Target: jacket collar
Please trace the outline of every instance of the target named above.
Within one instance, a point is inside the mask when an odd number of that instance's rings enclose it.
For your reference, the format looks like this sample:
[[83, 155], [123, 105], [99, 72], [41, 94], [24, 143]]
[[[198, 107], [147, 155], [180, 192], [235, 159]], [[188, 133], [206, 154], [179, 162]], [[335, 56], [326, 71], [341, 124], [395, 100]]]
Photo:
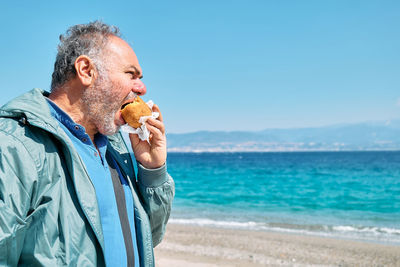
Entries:
[[20, 96], [12, 100], [1, 107], [0, 112], [0, 117], [19, 118], [25, 118], [27, 122], [32, 125], [37, 126], [51, 132], [56, 134], [59, 130], [59, 126], [57, 120], [51, 116], [50, 110], [45, 98], [49, 95], [49, 93], [40, 89], [35, 88]]

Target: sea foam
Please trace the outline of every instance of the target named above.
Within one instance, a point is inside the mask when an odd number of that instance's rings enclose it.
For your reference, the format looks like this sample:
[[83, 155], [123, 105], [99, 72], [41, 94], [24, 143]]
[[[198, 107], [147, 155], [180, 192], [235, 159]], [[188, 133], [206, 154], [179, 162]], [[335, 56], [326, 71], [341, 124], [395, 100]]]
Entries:
[[224, 228], [231, 229], [237, 229], [261, 231], [279, 232], [293, 234], [310, 235], [346, 239], [383, 243], [387, 243], [396, 245], [400, 245], [400, 229], [383, 227], [382, 228], [376, 227], [360, 227], [344, 225], [330, 226], [332, 225], [322, 225], [310, 227], [310, 225], [295, 225], [283, 224], [280, 227], [277, 223], [272, 224], [250, 221], [246, 222], [232, 221], [216, 220], [205, 218], [171, 218], [169, 223], [174, 224], [193, 225]]

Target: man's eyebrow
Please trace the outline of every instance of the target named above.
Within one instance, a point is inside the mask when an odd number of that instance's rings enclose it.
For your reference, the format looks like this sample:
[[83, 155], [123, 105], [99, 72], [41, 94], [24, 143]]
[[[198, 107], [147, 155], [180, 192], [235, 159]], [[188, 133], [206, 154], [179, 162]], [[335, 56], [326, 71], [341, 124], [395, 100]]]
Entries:
[[140, 80], [142, 77], [143, 79], [143, 74], [139, 71], [137, 67], [133, 65], [129, 66], [129, 68], [134, 69], [134, 72], [138, 75], [139, 75]]

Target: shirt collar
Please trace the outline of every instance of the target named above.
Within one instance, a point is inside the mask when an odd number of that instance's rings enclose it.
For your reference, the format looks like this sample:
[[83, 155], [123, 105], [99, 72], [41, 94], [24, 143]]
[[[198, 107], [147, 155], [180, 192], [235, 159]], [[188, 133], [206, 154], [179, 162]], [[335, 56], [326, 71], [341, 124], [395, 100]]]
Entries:
[[[83, 143], [88, 145], [92, 145], [92, 142], [89, 136], [86, 132], [83, 126], [74, 122], [72, 118], [57, 105], [53, 101], [48, 98], [46, 98], [50, 108], [51, 115], [55, 118], [70, 131], [71, 135], [72, 134]], [[107, 137], [99, 133], [96, 133], [94, 137], [94, 141], [96, 145], [99, 149], [107, 146]]]

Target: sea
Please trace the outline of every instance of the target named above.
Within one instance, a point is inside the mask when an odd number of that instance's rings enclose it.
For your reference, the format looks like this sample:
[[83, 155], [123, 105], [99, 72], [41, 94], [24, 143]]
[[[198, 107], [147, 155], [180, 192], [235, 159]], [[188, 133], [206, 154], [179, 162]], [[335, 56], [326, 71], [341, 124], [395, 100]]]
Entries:
[[171, 224], [187, 224], [203, 226], [278, 232], [308, 235], [313, 235], [380, 243], [395, 245], [400, 245], [400, 151], [384, 152], [302, 152], [212, 153], [169, 153], [167, 161], [169, 173], [173, 176], [177, 188], [170, 220]]

